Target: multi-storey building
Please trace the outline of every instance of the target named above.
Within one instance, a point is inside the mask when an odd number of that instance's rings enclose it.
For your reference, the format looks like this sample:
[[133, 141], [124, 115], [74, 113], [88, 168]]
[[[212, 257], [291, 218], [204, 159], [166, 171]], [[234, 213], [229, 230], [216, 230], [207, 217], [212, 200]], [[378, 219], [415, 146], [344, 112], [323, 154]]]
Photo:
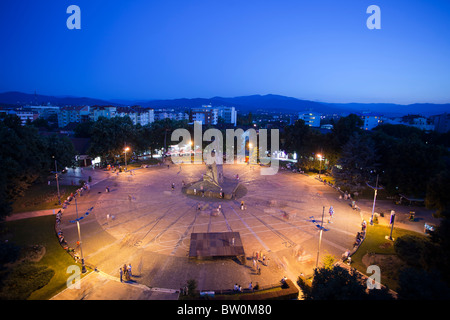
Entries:
[[62, 128], [66, 126], [70, 123], [78, 123], [82, 122], [89, 121], [90, 117], [90, 107], [88, 106], [67, 106], [60, 108], [58, 115], [58, 127]]
[[321, 114], [313, 112], [307, 111], [305, 112], [300, 112], [298, 118], [304, 121], [306, 125], [310, 126], [311, 127], [320, 127], [320, 124]]
[[211, 105], [203, 105], [202, 107], [198, 108], [193, 108], [191, 109], [192, 115], [192, 120], [195, 122], [199, 122], [203, 124], [204, 125], [216, 125], [218, 122], [218, 109], [214, 108], [213, 109]]
[[217, 106], [218, 113], [218, 117], [222, 118], [224, 122], [225, 123], [230, 124], [234, 124], [232, 125], [236, 126], [237, 120], [237, 112], [235, 109], [235, 107], [219, 106], [218, 108]]
[[97, 121], [99, 117], [112, 118], [116, 116], [117, 107], [113, 106], [92, 106], [91, 109], [90, 116], [90, 120], [93, 121]]
[[139, 124], [143, 126], [151, 123], [155, 121], [154, 110], [150, 108], [143, 108], [139, 106], [134, 106], [132, 107], [118, 107], [116, 110], [115, 116], [123, 117], [125, 116], [129, 116], [133, 123], [135, 125]]
[[363, 125], [362, 129], [365, 130], [371, 130], [376, 127], [380, 124], [383, 123], [383, 116], [379, 114], [375, 113], [370, 113], [369, 112], [360, 114], [359, 115], [363, 121]]

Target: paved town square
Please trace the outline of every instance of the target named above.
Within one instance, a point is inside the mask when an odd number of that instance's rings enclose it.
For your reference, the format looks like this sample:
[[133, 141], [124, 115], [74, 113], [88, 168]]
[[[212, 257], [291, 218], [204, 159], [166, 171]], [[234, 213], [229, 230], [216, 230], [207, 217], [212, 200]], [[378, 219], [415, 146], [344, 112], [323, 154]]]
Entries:
[[[231, 289], [236, 282], [245, 287], [251, 282], [264, 286], [278, 283], [283, 276], [295, 279], [301, 274], [310, 275], [316, 263], [323, 206], [325, 211], [319, 262], [327, 253], [339, 258], [348, 249], [352, 248], [357, 232], [361, 230], [362, 214], [350, 208], [350, 202], [340, 199], [338, 191], [310, 176], [280, 170], [276, 175], [260, 176], [260, 165], [224, 165], [223, 170], [225, 178], [239, 179], [236, 197], [231, 200], [188, 195], [182, 192], [182, 185], [200, 180], [206, 169], [205, 164], [172, 164], [131, 170], [119, 173], [102, 172], [103, 179], [92, 186], [89, 192], [78, 198], [77, 209], [73, 202], [64, 212], [61, 224], [67, 244], [79, 252], [77, 226], [72, 222], [76, 217], [76, 208], [80, 217], [91, 208], [91, 214], [80, 221], [83, 255], [86, 264], [114, 278], [119, 280], [119, 269], [125, 264], [132, 266], [132, 283], [154, 288], [177, 290], [185, 285], [188, 279], [197, 279], [199, 290], [218, 290]], [[215, 233], [219, 232], [238, 232], [245, 252], [245, 259], [229, 258], [200, 259], [189, 257], [191, 233]], [[332, 221], [328, 223], [330, 205], [335, 209]]]

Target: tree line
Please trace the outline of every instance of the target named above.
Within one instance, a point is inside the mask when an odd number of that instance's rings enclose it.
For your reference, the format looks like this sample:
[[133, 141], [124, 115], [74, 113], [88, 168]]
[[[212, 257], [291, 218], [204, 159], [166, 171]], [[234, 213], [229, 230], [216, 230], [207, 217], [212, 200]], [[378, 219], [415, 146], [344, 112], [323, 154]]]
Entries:
[[313, 280], [308, 282], [303, 276], [298, 277], [297, 283], [302, 290], [304, 300], [392, 300], [396, 298], [400, 300], [450, 300], [450, 277], [448, 271], [450, 267], [450, 210], [447, 206], [442, 213], [443, 220], [429, 238], [412, 235], [407, 235], [397, 238], [393, 244], [398, 257], [405, 263], [404, 267], [397, 271], [398, 285], [396, 289], [397, 295], [393, 296], [388, 287], [375, 288], [368, 290], [367, 281], [353, 268], [348, 269], [342, 266], [334, 265], [334, 261], [327, 263], [322, 267], [314, 269]]
[[[427, 206], [436, 210], [438, 215], [443, 212], [444, 207], [450, 202], [448, 195], [445, 191], [450, 180], [450, 151], [450, 133], [441, 134], [434, 132], [425, 132], [419, 129], [404, 125], [392, 125], [388, 124], [380, 125], [370, 131], [362, 130], [362, 120], [353, 113], [333, 123], [334, 127], [330, 133], [324, 134], [308, 126], [300, 119], [283, 130], [281, 147], [290, 152], [297, 152], [298, 166], [305, 171], [312, 170], [318, 170], [322, 165], [322, 172], [326, 171], [334, 177], [336, 185], [343, 190], [353, 193], [373, 192], [367, 184], [374, 186], [378, 175], [379, 183], [387, 194], [394, 195], [402, 194], [415, 199], [424, 199]], [[318, 152], [326, 158], [326, 162], [321, 164], [317, 156]]]
[[[445, 205], [449, 203], [449, 196], [445, 191], [450, 177], [449, 166], [450, 133], [443, 134], [424, 132], [416, 128], [403, 125], [381, 125], [369, 131], [363, 131], [361, 117], [351, 114], [333, 122], [333, 130], [327, 134], [306, 125], [303, 120], [298, 120], [292, 125], [288, 125], [280, 128], [280, 148], [287, 152], [297, 154], [297, 166], [304, 171], [318, 171], [327, 172], [333, 176], [338, 187], [351, 193], [374, 192], [367, 187], [367, 183], [374, 185], [377, 175], [380, 183], [388, 194], [402, 194], [416, 198], [424, 198], [428, 207], [436, 209], [438, 214], [442, 212]], [[75, 153], [69, 139], [55, 135], [40, 136], [32, 122], [22, 127], [17, 116], [6, 116], [1, 122], [1, 139], [4, 145], [0, 154], [0, 159], [7, 169], [0, 172], [0, 201], [9, 203], [21, 195], [35, 181], [46, 179], [50, 171], [54, 170], [54, 159], [61, 167], [72, 166]], [[130, 147], [132, 153], [138, 155], [148, 151], [152, 156], [154, 150], [166, 148], [172, 144], [171, 135], [175, 129], [182, 128], [194, 131], [187, 121], [159, 120], [144, 126], [139, 124], [135, 125], [129, 117], [119, 117], [109, 118], [101, 117], [97, 120], [78, 124], [75, 129], [75, 137], [90, 138], [89, 154], [93, 157], [101, 156], [103, 163], [123, 162], [125, 145]], [[225, 134], [226, 126], [220, 123], [218, 127]], [[317, 154], [322, 154], [325, 161], [318, 159]], [[249, 115], [247, 126], [252, 128]], [[209, 126], [202, 126], [206, 131]]]
[[38, 129], [33, 125], [29, 123], [26, 125], [22, 126], [20, 118], [15, 115], [5, 115], [0, 122], [0, 140], [2, 144], [2, 148], [0, 148], [0, 161], [1, 165], [0, 176], [0, 219], [11, 213], [11, 205], [18, 198], [23, 196], [25, 191], [34, 183], [47, 181], [49, 176], [55, 171], [55, 160], [59, 171], [65, 167], [74, 166], [75, 152], [72, 142], [68, 138], [53, 134], [45, 136], [39, 134]]

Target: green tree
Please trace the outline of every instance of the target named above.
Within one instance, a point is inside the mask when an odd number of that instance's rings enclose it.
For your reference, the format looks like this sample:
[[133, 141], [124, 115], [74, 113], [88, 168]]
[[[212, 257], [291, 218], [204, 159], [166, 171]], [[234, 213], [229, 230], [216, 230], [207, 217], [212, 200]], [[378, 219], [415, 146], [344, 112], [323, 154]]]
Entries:
[[399, 288], [397, 291], [400, 299], [405, 300], [448, 300], [450, 297], [450, 290], [441, 280], [438, 275], [422, 270], [414, 268], [404, 268], [399, 273]]
[[300, 162], [302, 157], [308, 157], [310, 156], [309, 152], [310, 150], [306, 148], [307, 144], [307, 138], [310, 132], [310, 127], [306, 125], [304, 121], [300, 119], [296, 121], [293, 125], [286, 126], [282, 133], [281, 140], [282, 138], [281, 148], [290, 153], [297, 153], [297, 157]]
[[95, 122], [93, 121], [85, 121], [87, 122], [82, 122], [78, 123], [74, 129], [74, 136], [78, 138], [91, 138], [93, 134], [93, 128], [95, 124]]
[[377, 158], [373, 141], [369, 137], [354, 133], [349, 139], [342, 149], [341, 155], [332, 171], [333, 175], [336, 180], [336, 185], [350, 192], [359, 192], [366, 188], [366, 182], [372, 181], [372, 173], [377, 167]]
[[129, 117], [118, 117], [110, 118], [100, 117], [95, 123], [92, 129], [91, 144], [88, 152], [92, 156], [100, 156], [107, 161], [115, 162], [117, 160], [117, 156], [122, 156], [125, 146], [129, 146], [133, 153], [134, 139], [136, 136], [136, 129], [132, 121]]
[[35, 182], [45, 181], [50, 171], [54, 170], [52, 156], [55, 156], [57, 160], [62, 162], [63, 165], [69, 163], [73, 155], [71, 151], [73, 147], [70, 141], [66, 138], [62, 138], [55, 136], [46, 137], [39, 135], [37, 128], [33, 126], [22, 126], [19, 118], [14, 115], [6, 115], [0, 123], [0, 139], [2, 142], [2, 147], [0, 150], [0, 160], [4, 169], [0, 174], [0, 217], [3, 218], [11, 212], [11, 204], [18, 198], [23, 196], [25, 191]]
[[75, 161], [75, 155], [76, 153], [73, 145], [69, 138], [65, 136], [62, 137], [55, 134], [44, 138], [46, 145], [46, 155], [51, 158], [50, 160], [49, 171], [55, 171], [54, 161], [57, 160], [57, 165], [58, 171], [65, 167], [70, 167], [74, 165]]
[[358, 300], [362, 299], [366, 296], [365, 289], [361, 276], [357, 273], [355, 269], [348, 270], [340, 266], [336, 266], [333, 268], [318, 268], [314, 269], [313, 280], [310, 287], [303, 278], [299, 277], [297, 283], [302, 290], [305, 300]]
[[337, 122], [334, 122], [333, 126], [332, 133], [337, 145], [342, 146], [347, 143], [350, 138], [355, 133], [361, 133], [362, 129], [361, 128], [363, 124], [363, 120], [358, 116], [354, 114], [351, 114], [345, 117], [341, 117]]
[[450, 180], [450, 170], [447, 169], [431, 177], [428, 182], [427, 187], [425, 202], [426, 206], [431, 209], [436, 209], [436, 216], [441, 217], [443, 212], [450, 209], [450, 195], [448, 191]]
[[297, 283], [301, 289], [305, 300], [389, 300], [393, 299], [387, 288], [379, 289], [373, 289], [368, 292], [366, 291], [367, 285], [365, 281], [359, 273], [353, 267], [349, 270], [340, 266], [335, 266], [331, 268], [318, 268], [314, 269], [313, 281], [309, 284], [304, 278], [300, 277], [298, 278]]

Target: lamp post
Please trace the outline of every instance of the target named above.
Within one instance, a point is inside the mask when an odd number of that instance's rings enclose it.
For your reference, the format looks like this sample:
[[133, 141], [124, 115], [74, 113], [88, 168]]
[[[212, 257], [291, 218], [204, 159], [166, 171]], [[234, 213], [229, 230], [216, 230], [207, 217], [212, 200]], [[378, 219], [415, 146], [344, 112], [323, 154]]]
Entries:
[[391, 229], [390, 231], [390, 235], [385, 237], [387, 239], [393, 241], [394, 239], [392, 237], [393, 230], [395, 218], [395, 211], [393, 210], [391, 210], [390, 221]]
[[319, 159], [319, 178], [320, 180], [321, 170], [321, 165], [323, 158], [322, 154], [318, 154], [317, 156]]
[[374, 212], [375, 208], [376, 199], [377, 195], [377, 191], [383, 189], [382, 187], [378, 187], [378, 180], [379, 176], [377, 173], [376, 185], [377, 186], [373, 187], [367, 183], [366, 183], [370, 188], [374, 189], [374, 198], [373, 202], [372, 213], [370, 221], [370, 225], [373, 225]]
[[130, 149], [129, 147], [125, 147], [124, 151], [125, 155], [125, 171], [127, 171], [127, 161], [126, 154], [127, 156], [127, 151], [131, 150]]
[[319, 256], [321, 243], [323, 230], [323, 226], [324, 214], [325, 206], [323, 206], [322, 220], [321, 223], [319, 239], [318, 249], [316, 263], [316, 269], [318, 266]]
[[54, 156], [51, 157], [55, 159], [55, 175], [57, 184], [58, 200], [59, 205], [61, 205], [60, 194], [59, 184], [58, 177], [57, 166], [57, 162]]
[[82, 273], [84, 273], [87, 271], [85, 266], [83, 253], [82, 249], [82, 245], [80, 227], [78, 215], [77, 200], [76, 196], [75, 198], [76, 212], [77, 218], [76, 220], [78, 231], [79, 244], [81, 257], [82, 269]]

